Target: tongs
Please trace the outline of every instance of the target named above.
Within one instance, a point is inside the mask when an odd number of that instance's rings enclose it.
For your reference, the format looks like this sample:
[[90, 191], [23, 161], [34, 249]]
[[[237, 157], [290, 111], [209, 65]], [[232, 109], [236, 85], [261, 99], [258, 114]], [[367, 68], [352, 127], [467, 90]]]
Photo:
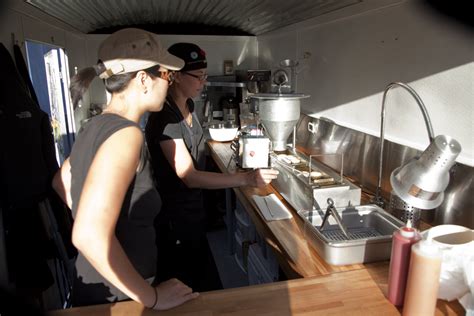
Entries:
[[328, 221], [328, 216], [332, 215], [336, 221], [336, 222], [344, 235], [348, 240], [350, 239], [349, 234], [347, 230], [344, 226], [342, 222], [342, 220], [334, 205], [334, 201], [330, 198], [328, 198], [327, 201], [328, 206], [325, 213], [323, 220], [320, 227], [320, 231], [322, 231], [326, 222]]

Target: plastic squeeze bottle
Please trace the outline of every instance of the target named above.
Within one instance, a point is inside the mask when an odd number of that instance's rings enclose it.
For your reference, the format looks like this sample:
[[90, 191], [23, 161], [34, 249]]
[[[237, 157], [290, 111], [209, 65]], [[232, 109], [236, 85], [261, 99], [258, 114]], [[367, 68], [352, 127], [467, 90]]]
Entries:
[[407, 279], [412, 245], [421, 239], [419, 232], [414, 228], [411, 227], [411, 221], [409, 220], [405, 226], [394, 232], [392, 240], [391, 256], [388, 280], [388, 298], [391, 303], [397, 306], [402, 306], [403, 304]]
[[431, 238], [427, 240], [422, 240], [412, 246], [407, 285], [406, 290], [403, 310], [402, 315], [406, 316], [419, 315], [434, 315], [436, 307], [438, 288], [439, 290], [439, 281], [442, 258], [442, 253], [438, 246], [432, 242]]

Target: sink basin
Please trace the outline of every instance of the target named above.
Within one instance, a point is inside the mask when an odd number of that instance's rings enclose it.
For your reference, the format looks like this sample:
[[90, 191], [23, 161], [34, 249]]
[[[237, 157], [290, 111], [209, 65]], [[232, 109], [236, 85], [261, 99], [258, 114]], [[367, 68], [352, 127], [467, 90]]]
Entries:
[[298, 213], [303, 219], [305, 223], [304, 227], [304, 231], [306, 239], [318, 252], [321, 257], [328, 263], [334, 265], [342, 265], [363, 263], [386, 260], [390, 259], [392, 236], [393, 232], [403, 226], [403, 222], [394, 217], [376, 205], [363, 205], [344, 208], [336, 208], [338, 213], [342, 219], [343, 224], [349, 233], [349, 239], [345, 237], [334, 218], [330, 216], [328, 222], [324, 226], [322, 230], [320, 229], [324, 214], [323, 212], [314, 210], [310, 211], [304, 210]]

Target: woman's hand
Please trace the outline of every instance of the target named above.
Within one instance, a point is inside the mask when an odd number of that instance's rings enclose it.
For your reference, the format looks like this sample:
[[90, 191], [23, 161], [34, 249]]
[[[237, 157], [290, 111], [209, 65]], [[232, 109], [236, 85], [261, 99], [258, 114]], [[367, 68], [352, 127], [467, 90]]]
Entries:
[[199, 292], [193, 292], [192, 289], [177, 279], [174, 278], [161, 283], [156, 287], [157, 295], [157, 302], [153, 308], [153, 309], [158, 310], [165, 310], [170, 309], [199, 296]]
[[270, 183], [273, 179], [276, 179], [279, 172], [277, 170], [273, 169], [257, 169], [248, 173], [247, 174], [247, 185], [257, 187], [263, 187]]

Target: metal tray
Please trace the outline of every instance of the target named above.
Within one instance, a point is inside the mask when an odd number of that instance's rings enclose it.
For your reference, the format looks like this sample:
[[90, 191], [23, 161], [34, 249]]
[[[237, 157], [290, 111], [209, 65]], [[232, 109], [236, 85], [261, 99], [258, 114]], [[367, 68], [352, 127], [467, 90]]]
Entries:
[[390, 259], [392, 236], [393, 232], [403, 226], [403, 222], [397, 219], [376, 205], [364, 205], [355, 207], [341, 208], [337, 208], [343, 224], [348, 229], [350, 240], [345, 237], [333, 218], [329, 216], [329, 223], [326, 223], [322, 231], [319, 229], [324, 215], [323, 212], [314, 210], [311, 211], [303, 210], [297, 213], [304, 219], [304, 232], [306, 240], [311, 243], [326, 262], [333, 265], [341, 265], [354, 264], [386, 260]]
[[350, 205], [359, 205], [361, 200], [361, 189], [345, 179], [339, 174], [315, 159], [311, 160], [311, 171], [319, 171], [327, 177], [334, 179], [334, 182], [323, 184], [316, 184], [306, 176], [301, 169], [307, 167], [310, 160], [304, 154], [297, 152], [286, 152], [294, 155], [300, 159], [301, 163], [296, 165], [288, 164], [280, 160], [276, 154], [270, 154], [272, 167], [281, 172], [276, 179], [272, 181], [272, 185], [296, 210], [308, 210], [315, 206], [319, 209], [325, 209], [327, 206], [327, 199], [332, 198], [337, 206], [342, 207]]

